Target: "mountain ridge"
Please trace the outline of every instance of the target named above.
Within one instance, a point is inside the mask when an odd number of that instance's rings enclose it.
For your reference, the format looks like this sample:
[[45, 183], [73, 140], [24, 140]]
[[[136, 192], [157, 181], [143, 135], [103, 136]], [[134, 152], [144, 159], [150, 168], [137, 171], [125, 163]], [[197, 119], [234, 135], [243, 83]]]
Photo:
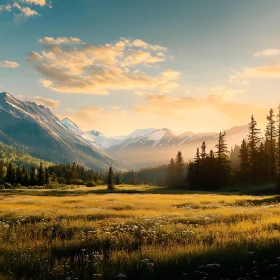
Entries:
[[19, 100], [7, 92], [2, 92], [0, 95], [0, 129], [3, 135], [25, 146], [31, 151], [32, 155], [41, 155], [42, 159], [53, 162], [63, 162], [68, 163], [74, 161], [87, 167], [97, 170], [105, 170], [111, 166], [118, 170], [127, 169], [124, 165], [118, 162], [112, 157], [101, 151], [94, 146], [87, 140], [82, 137], [79, 133], [75, 133], [69, 129], [47, 108], [41, 105], [38, 105], [33, 102]]

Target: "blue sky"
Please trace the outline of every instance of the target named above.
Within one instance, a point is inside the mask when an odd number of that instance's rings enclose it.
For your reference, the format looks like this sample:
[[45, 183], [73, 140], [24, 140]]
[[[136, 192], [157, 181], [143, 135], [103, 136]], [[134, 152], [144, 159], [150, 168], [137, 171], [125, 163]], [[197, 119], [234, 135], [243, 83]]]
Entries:
[[[84, 129], [97, 129], [108, 135], [125, 134], [136, 128], [155, 127], [168, 127], [175, 130], [216, 131], [235, 125], [247, 123], [252, 113], [261, 121], [269, 107], [276, 107], [279, 102], [280, 82], [280, 19], [279, 14], [280, 2], [276, 0], [267, 1], [259, 0], [155, 0], [151, 1], [117, 0], [57, 0], [53, 1], [37, 0], [0, 0], [0, 91], [7, 91], [26, 100], [32, 100], [50, 107], [55, 114], [62, 118], [67, 116]], [[242, 112], [238, 112], [238, 108], [242, 108]]]

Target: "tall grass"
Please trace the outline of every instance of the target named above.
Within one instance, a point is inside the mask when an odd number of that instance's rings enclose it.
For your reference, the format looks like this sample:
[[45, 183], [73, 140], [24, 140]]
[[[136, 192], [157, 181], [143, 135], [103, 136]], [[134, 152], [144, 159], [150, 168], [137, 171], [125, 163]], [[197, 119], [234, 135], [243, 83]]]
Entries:
[[[155, 194], [155, 188], [130, 186], [120, 188], [116, 193], [106, 194], [105, 187], [99, 187], [89, 192], [88, 188], [82, 187], [60, 190], [0, 190], [0, 279], [113, 279], [117, 278], [142, 279], [204, 279], [239, 279], [257, 279], [270, 279], [280, 276], [277, 266], [280, 265], [280, 207], [277, 197], [272, 196], [260, 197], [213, 194]], [[135, 190], [135, 194], [125, 193], [129, 188]], [[150, 189], [154, 194], [148, 194]]]

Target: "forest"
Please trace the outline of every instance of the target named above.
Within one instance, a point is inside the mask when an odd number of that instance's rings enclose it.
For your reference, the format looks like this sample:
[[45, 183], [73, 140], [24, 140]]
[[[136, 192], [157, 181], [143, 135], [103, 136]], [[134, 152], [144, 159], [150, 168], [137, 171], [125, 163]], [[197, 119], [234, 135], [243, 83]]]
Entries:
[[[193, 160], [185, 162], [181, 151], [179, 151], [175, 157], [170, 160], [169, 164], [146, 168], [137, 171], [115, 172], [111, 169], [113, 183], [117, 185], [124, 184], [137, 185], [142, 184], [151, 185], [166, 186], [173, 189], [200, 190], [217, 190], [225, 188], [229, 186], [240, 186], [264, 184], [269, 182], [274, 184], [280, 188], [279, 178], [280, 170], [280, 112], [276, 116], [272, 108], [266, 118], [267, 124], [263, 136], [253, 115], [248, 126], [248, 134], [247, 139], [243, 139], [239, 146], [229, 148], [226, 141], [226, 133], [220, 131], [215, 150], [207, 151], [207, 143], [203, 142], [197, 149]], [[107, 173], [94, 171], [74, 162], [71, 164], [51, 164], [29, 156], [25, 153], [19, 153], [14, 149], [4, 144], [0, 144], [0, 179], [12, 186], [40, 186], [52, 184], [63, 184], [86, 185], [89, 187], [107, 183]]]

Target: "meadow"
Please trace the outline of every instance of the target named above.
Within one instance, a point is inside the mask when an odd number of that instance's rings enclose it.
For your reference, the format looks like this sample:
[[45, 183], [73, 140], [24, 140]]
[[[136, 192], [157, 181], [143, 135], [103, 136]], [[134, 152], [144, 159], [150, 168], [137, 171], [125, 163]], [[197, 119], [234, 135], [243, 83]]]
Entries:
[[276, 196], [253, 196], [236, 194], [232, 195], [226, 194], [174, 192], [161, 188], [146, 186], [132, 186], [127, 185], [117, 187], [116, 193], [108, 193], [105, 186], [91, 188], [74, 186], [61, 189], [28, 189], [0, 190], [0, 279], [173, 279], [280, 279], [280, 198]]

